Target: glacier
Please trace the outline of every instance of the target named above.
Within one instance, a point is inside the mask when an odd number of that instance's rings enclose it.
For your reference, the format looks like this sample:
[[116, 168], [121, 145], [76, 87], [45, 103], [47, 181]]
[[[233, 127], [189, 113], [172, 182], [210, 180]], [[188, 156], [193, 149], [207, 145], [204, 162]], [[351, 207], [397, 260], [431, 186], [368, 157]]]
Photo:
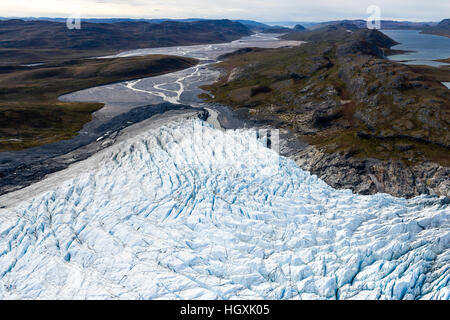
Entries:
[[30, 192], [28, 197], [14, 200], [15, 194], [0, 197], [0, 299], [450, 299], [450, 206], [436, 197], [423, 196], [408, 200], [381, 194], [366, 196], [357, 195], [348, 190], [335, 190], [316, 177], [300, 169], [292, 160], [279, 156], [250, 130], [219, 130], [200, 119], [170, 119], [162, 125], [143, 130], [83, 161], [74, 164], [42, 187]]

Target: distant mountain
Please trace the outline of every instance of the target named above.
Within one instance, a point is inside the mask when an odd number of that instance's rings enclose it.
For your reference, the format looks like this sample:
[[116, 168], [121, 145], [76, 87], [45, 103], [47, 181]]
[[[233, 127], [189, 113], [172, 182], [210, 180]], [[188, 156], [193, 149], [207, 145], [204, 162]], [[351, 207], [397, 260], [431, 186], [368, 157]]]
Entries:
[[153, 23], [141, 21], [122, 21], [114, 23], [98, 23], [82, 22], [81, 29], [69, 30], [64, 22], [8, 20], [0, 22], [0, 48], [31, 49], [43, 49], [112, 50], [118, 50], [139, 48], [197, 44], [232, 41], [251, 34], [250, 29], [241, 23], [228, 20], [203, 20], [191, 22], [182, 22], [166, 21], [159, 23]]
[[233, 21], [241, 23], [246, 26], [250, 29], [255, 32], [266, 33], [287, 33], [292, 32], [292, 29], [291, 29], [287, 27], [275, 25], [275, 26], [270, 25], [250, 20], [235, 20]]
[[298, 24], [291, 28], [279, 26], [272, 26], [261, 31], [261, 32], [266, 33], [287, 33], [298, 32], [307, 30], [305, 27], [299, 24]]
[[[424, 28], [432, 26], [437, 23], [431, 22], [419, 22], [399, 21], [385, 20], [381, 20], [381, 29], [405, 29], [420, 30]], [[317, 24], [311, 27], [311, 29], [317, 29], [329, 25], [334, 25], [343, 23], [352, 24], [360, 28], [366, 28], [367, 24], [366, 20], [359, 19], [357, 20], [344, 20], [330, 21]]]
[[390, 48], [398, 43], [393, 40], [381, 32], [371, 32], [377, 30], [371, 30], [364, 28], [358, 28], [356, 25], [347, 23], [341, 23], [334, 25], [329, 25], [318, 29], [295, 32], [282, 36], [282, 39], [288, 40], [305, 41], [312, 43], [316, 43], [325, 41], [334, 42], [346, 41], [350, 36], [356, 40], [351, 43], [347, 41], [350, 45], [341, 47], [341, 53], [350, 54], [356, 51], [363, 52], [381, 57], [384, 56], [385, 49]]
[[303, 30], [295, 32], [290, 33], [286, 35], [282, 36], [282, 39], [289, 40], [303, 41], [314, 42], [318, 42], [323, 41], [327, 39], [334, 41], [339, 41], [343, 40], [347, 37], [349, 33], [359, 30], [360, 28], [353, 24], [349, 23], [342, 22], [336, 24], [323, 26], [320, 28], [307, 30]]
[[[198, 18], [178, 19], [143, 19], [121, 18], [83, 18], [82, 21], [84, 23], [111, 23], [134, 22], [145, 22], [155, 24], [160, 24], [166, 22], [197, 22], [214, 21], [214, 20]], [[230, 20], [234, 22], [240, 23], [248, 28], [253, 32], [274, 33], [287, 33], [293, 31], [291, 27], [298, 26], [296, 25], [303, 26], [298, 23], [287, 23], [290, 27], [286, 26], [282, 23], [279, 25], [267, 24], [252, 20], [240, 19], [242, 20]], [[41, 17], [37, 18], [33, 17], [27, 17], [23, 18], [14, 18], [18, 20], [29, 21], [39, 21], [62, 22], [66, 22], [67, 18], [55, 18]], [[0, 17], [0, 21], [3, 20], [10, 20], [12, 19]], [[300, 30], [293, 30], [298, 31]]]
[[[82, 18], [82, 22], [95, 23], [107, 23], [130, 22], [145, 22], [152, 23], [175, 22], [187, 22], [210, 21], [214, 21], [214, 19], [195, 18], [177, 19], [164, 18], [158, 19], [149, 19], [141, 18], [143, 19], [123, 18]], [[64, 22], [68, 19], [66, 18], [34, 17], [18, 17], [10, 18], [0, 17], [0, 21], [3, 20], [8, 20], [17, 19], [25, 21], [45, 21], [60, 22]], [[251, 20], [230, 20], [234, 22], [238, 22], [250, 28], [250, 29], [257, 28], [270, 28], [270, 25], [255, 21]]]
[[321, 22], [316, 22], [298, 21], [279, 21], [275, 22], [266, 22], [266, 24], [274, 26], [274, 25], [278, 25], [286, 27], [292, 28], [299, 24], [305, 27], [306, 28], [310, 28], [320, 23]]
[[[106, 23], [129, 22], [139, 22], [160, 23], [169, 21], [180, 22], [192, 22], [210, 20], [212, 19], [193, 18], [183, 19], [170, 19], [166, 18], [160, 19], [149, 19], [141, 18], [143, 19], [123, 18], [82, 18], [82, 22], [97, 23]], [[58, 17], [54, 18], [48, 17], [0, 17], [0, 20], [11, 20], [16, 19], [14, 20], [33, 21], [41, 21], [62, 22], [66, 22], [67, 18]]]
[[296, 24], [292, 30], [295, 32], [303, 31], [307, 30], [305, 27], [299, 24], [297, 24], [297, 26]]
[[275, 34], [280, 33], [278, 34], [284, 33], [288, 33], [292, 32], [292, 29], [287, 27], [277, 26], [271, 26], [267, 28], [266, 28], [260, 32], [265, 33], [273, 33]]
[[450, 19], [445, 19], [435, 26], [430, 27], [426, 28], [421, 32], [423, 33], [439, 35], [443, 36], [450, 37]]
[[233, 20], [234, 22], [238, 22], [248, 27], [253, 28], [269, 28], [270, 26], [266, 24], [259, 22], [251, 20]]

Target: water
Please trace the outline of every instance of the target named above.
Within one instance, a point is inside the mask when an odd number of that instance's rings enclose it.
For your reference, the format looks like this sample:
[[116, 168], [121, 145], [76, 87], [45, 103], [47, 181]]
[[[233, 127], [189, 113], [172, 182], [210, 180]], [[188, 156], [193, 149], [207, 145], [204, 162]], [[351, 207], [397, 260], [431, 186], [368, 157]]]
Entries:
[[390, 59], [396, 61], [405, 61], [404, 64], [411, 64], [422, 65], [437, 66], [448, 65], [448, 64], [435, 61], [434, 60], [450, 58], [450, 38], [439, 36], [426, 34], [422, 34], [417, 30], [384, 30], [382, 32], [394, 40], [400, 43], [391, 49], [415, 51], [410, 53], [391, 56]]

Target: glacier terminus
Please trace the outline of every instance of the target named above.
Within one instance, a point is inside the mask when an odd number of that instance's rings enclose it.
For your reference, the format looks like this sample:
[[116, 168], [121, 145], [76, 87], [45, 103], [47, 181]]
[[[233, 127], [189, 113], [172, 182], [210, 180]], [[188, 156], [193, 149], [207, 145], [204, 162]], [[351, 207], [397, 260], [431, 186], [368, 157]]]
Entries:
[[156, 125], [135, 130], [116, 144], [32, 186], [1, 197], [0, 222], [0, 299], [450, 299], [450, 209], [441, 199], [424, 196], [407, 200], [383, 194], [363, 196], [344, 190], [338, 191], [301, 169], [292, 161], [267, 148], [261, 148], [262, 142], [247, 130], [219, 130], [193, 116], [167, 118]]

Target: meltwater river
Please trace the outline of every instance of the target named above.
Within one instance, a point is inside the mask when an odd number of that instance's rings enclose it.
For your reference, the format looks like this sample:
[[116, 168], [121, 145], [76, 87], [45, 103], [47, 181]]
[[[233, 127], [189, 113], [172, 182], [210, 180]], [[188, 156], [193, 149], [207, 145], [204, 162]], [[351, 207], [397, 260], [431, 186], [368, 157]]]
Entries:
[[97, 101], [105, 103], [105, 107], [94, 114], [95, 118], [93, 122], [87, 125], [87, 129], [138, 106], [153, 104], [164, 102], [184, 104], [194, 106], [203, 105], [198, 97], [202, 91], [199, 86], [214, 82], [221, 72], [208, 67], [212, 64], [217, 62], [219, 56], [247, 47], [274, 48], [288, 46], [296, 46], [302, 43], [297, 41], [282, 41], [277, 39], [277, 35], [256, 34], [230, 43], [176, 47], [141, 49], [124, 52], [110, 57], [124, 57], [154, 54], [164, 54], [191, 57], [201, 61], [198, 65], [184, 70], [160, 76], [130, 81], [87, 89], [63, 96], [59, 99], [66, 101]]

